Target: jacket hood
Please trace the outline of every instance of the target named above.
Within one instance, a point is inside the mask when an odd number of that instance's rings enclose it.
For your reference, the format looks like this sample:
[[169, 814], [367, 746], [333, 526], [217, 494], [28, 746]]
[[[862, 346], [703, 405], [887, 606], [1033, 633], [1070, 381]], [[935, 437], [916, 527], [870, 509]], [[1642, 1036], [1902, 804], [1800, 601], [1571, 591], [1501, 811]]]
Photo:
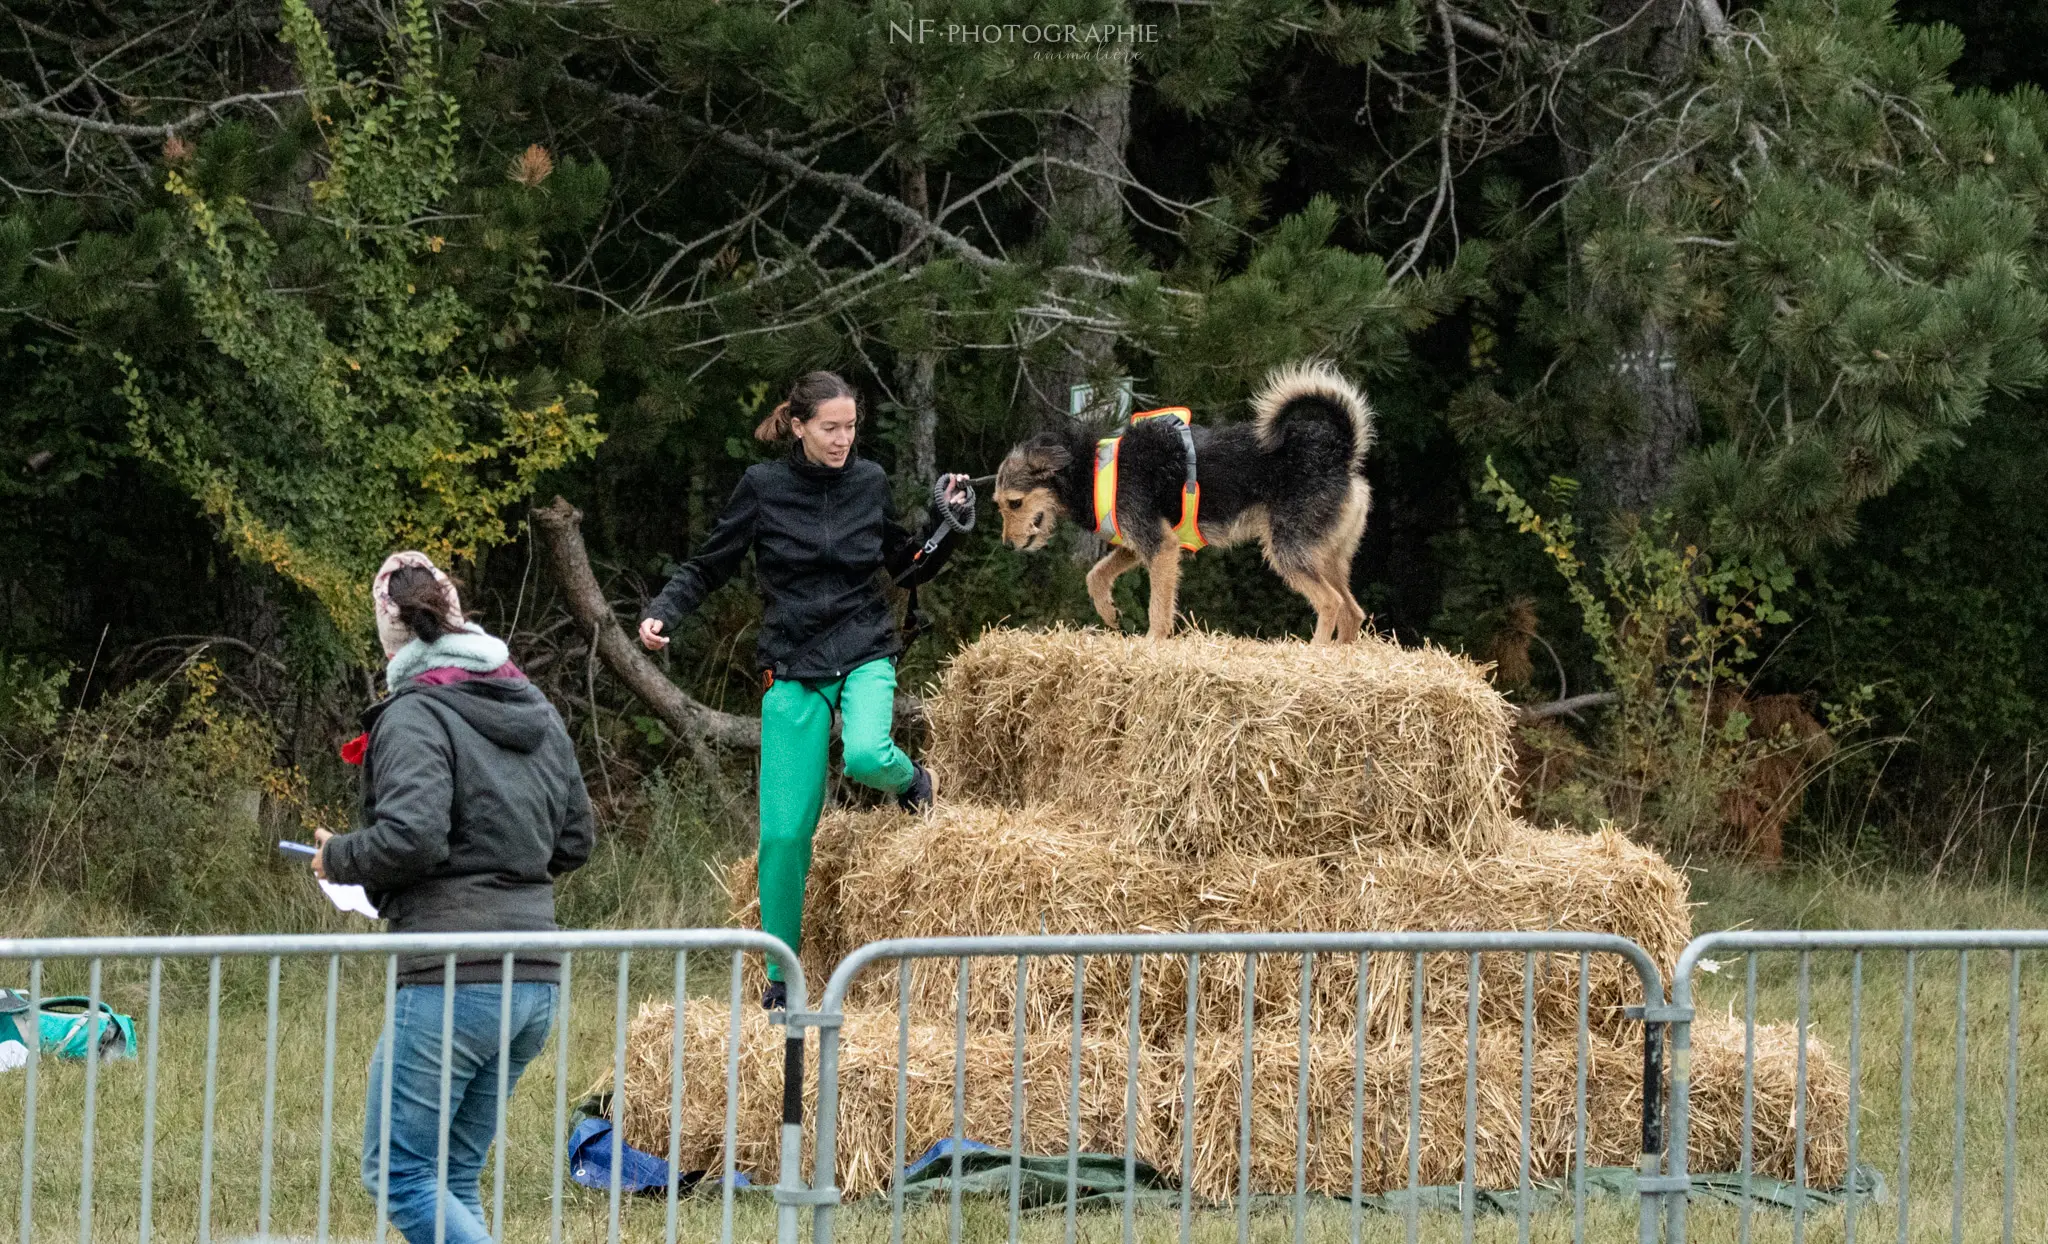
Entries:
[[554, 710], [544, 694], [526, 679], [482, 678], [442, 685], [404, 687], [365, 712], [365, 729], [374, 727], [375, 718], [401, 697], [422, 696], [449, 710], [497, 747], [529, 754], [540, 747], [555, 719]]

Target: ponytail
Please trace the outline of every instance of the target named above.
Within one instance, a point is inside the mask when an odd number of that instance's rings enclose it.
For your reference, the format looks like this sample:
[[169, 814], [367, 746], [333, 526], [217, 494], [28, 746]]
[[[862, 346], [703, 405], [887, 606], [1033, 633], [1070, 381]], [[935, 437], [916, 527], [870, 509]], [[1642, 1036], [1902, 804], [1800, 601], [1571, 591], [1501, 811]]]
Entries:
[[790, 402], [786, 400], [777, 405], [770, 414], [759, 423], [754, 431], [754, 437], [758, 440], [766, 442], [774, 442], [788, 439], [792, 434], [790, 414]]
[[789, 439], [793, 434], [793, 424], [810, 420], [821, 404], [842, 397], [854, 400], [858, 412], [859, 396], [847, 382], [834, 372], [821, 370], [808, 373], [797, 380], [786, 399], [775, 407], [755, 428], [754, 435], [757, 440], [771, 442]]

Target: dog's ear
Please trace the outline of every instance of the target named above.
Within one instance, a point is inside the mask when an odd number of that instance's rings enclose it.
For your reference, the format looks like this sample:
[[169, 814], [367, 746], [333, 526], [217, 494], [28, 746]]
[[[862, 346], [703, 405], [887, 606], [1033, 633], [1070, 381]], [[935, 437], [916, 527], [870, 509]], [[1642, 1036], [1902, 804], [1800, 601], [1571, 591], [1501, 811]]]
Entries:
[[1041, 479], [1056, 475], [1071, 465], [1072, 455], [1066, 447], [1048, 438], [1040, 438], [1026, 444], [1021, 451], [1023, 467], [1033, 476]]

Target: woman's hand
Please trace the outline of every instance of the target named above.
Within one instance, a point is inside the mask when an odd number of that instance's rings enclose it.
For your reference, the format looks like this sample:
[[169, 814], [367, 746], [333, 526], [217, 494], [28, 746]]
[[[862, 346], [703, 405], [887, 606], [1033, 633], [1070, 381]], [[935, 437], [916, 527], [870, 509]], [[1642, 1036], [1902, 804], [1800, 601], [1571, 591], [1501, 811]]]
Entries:
[[956, 507], [967, 505], [972, 494], [968, 476], [955, 473], [942, 476], [940, 482], [944, 490], [943, 497], [946, 504]]
[[646, 618], [641, 621], [638, 631], [638, 636], [644, 648], [657, 651], [668, 646], [671, 641], [661, 633], [664, 628], [660, 620], [653, 618]]
[[320, 880], [328, 880], [324, 865], [324, 845], [334, 836], [330, 831], [315, 828], [314, 835], [316, 850], [311, 862], [312, 873]]

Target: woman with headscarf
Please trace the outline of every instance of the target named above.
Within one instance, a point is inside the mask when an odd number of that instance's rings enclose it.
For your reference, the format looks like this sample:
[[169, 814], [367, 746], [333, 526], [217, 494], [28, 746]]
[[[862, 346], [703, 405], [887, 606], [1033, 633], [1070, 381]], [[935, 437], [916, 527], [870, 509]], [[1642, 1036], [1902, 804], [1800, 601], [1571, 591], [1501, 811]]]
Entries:
[[[973, 520], [973, 494], [965, 477], [949, 474], [938, 481], [931, 534], [919, 539], [898, 524], [884, 469], [854, 452], [859, 412], [857, 393], [837, 374], [820, 370], [803, 376], [754, 433], [761, 441], [790, 441], [786, 455], [748, 468], [696, 556], [678, 570], [643, 615], [638, 636], [649, 650], [667, 647], [669, 630], [733, 575], [751, 549], [765, 608], [755, 658], [763, 679], [758, 872], [762, 928], [797, 949], [804, 891], [826, 787], [831, 724], [835, 708], [841, 716], [843, 767], [846, 777], [895, 797], [906, 811], [928, 808], [934, 796], [932, 775], [891, 740], [900, 636], [876, 572], [887, 571], [901, 586], [914, 587], [934, 575]], [[775, 1009], [786, 1001], [779, 966], [770, 961], [764, 1007]]]
[[[554, 880], [586, 862], [594, 839], [591, 806], [570, 738], [556, 710], [512, 663], [505, 643], [464, 618], [455, 586], [424, 554], [407, 551], [386, 559], [372, 588], [378, 632], [386, 659], [387, 696], [365, 711], [365, 735], [347, 750], [364, 767], [359, 827], [345, 834], [316, 833], [315, 873], [330, 882], [362, 884], [391, 932], [554, 931]], [[411, 1244], [435, 1244], [437, 1216], [445, 1244], [491, 1244], [479, 1196], [479, 1178], [498, 1125], [500, 1021], [507, 1004], [501, 955], [457, 957], [450, 1050], [446, 1185], [438, 1179], [445, 972], [441, 956], [402, 956], [394, 1015], [371, 1060], [361, 1174], [373, 1196], [385, 1185], [391, 1219]], [[512, 966], [506, 1092], [545, 1043], [558, 999], [559, 959], [551, 954], [520, 954]], [[391, 1115], [383, 1117], [387, 1077]]]

